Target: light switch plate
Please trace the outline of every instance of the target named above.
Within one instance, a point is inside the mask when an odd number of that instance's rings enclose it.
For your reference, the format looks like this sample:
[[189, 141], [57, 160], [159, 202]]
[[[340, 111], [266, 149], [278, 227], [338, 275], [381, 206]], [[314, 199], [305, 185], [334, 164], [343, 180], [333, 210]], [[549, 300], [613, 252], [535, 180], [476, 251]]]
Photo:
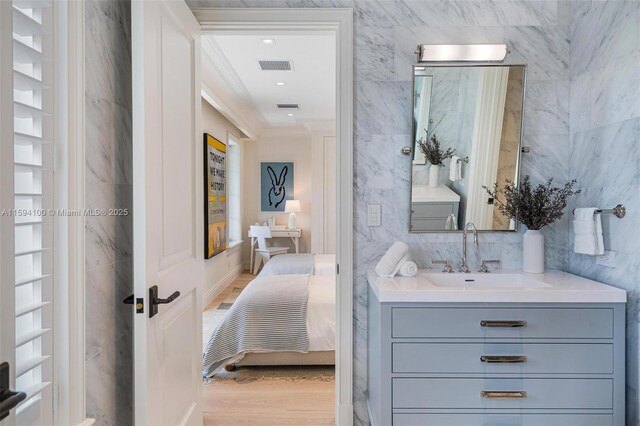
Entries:
[[614, 251], [605, 251], [603, 255], [598, 255], [596, 259], [596, 264], [599, 265], [608, 267], [615, 268], [615, 264], [616, 252]]
[[381, 205], [367, 205], [367, 226], [373, 226], [377, 227], [381, 226]]

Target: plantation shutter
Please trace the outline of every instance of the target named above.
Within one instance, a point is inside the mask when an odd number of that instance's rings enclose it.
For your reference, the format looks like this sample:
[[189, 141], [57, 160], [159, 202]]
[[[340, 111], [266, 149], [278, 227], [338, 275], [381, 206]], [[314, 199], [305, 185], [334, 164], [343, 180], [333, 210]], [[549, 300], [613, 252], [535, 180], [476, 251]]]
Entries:
[[52, 1], [36, 0], [13, 0], [13, 61], [14, 139], [15, 317], [15, 389], [27, 393], [27, 398], [16, 410], [17, 424], [31, 424], [33, 419], [46, 424], [51, 423], [52, 408], [53, 342], [53, 287], [53, 254], [51, 249], [53, 244], [53, 218], [50, 209], [53, 205], [53, 123], [50, 116], [53, 103], [53, 71], [51, 60], [53, 54]]

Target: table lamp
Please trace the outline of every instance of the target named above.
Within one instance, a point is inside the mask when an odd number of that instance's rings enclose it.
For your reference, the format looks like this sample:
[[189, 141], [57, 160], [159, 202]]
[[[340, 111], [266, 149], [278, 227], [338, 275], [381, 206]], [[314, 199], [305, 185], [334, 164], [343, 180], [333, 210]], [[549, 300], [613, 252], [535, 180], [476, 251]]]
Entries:
[[285, 207], [285, 212], [289, 212], [288, 227], [290, 229], [296, 229], [296, 212], [301, 212], [300, 204], [299, 200], [286, 200]]

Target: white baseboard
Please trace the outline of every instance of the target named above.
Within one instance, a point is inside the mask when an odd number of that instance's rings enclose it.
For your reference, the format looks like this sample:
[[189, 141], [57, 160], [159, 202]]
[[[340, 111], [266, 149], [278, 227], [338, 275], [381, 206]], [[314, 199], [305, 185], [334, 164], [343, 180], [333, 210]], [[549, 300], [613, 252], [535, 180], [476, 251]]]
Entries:
[[233, 269], [220, 281], [215, 285], [204, 295], [203, 300], [203, 307], [207, 306], [232, 282], [241, 274], [244, 265], [241, 263]]
[[94, 424], [96, 420], [92, 418], [87, 418], [83, 421], [81, 422], [76, 426], [90, 426]]
[[340, 426], [349, 426], [353, 425], [353, 404], [339, 404], [338, 407], [338, 416], [336, 424]]

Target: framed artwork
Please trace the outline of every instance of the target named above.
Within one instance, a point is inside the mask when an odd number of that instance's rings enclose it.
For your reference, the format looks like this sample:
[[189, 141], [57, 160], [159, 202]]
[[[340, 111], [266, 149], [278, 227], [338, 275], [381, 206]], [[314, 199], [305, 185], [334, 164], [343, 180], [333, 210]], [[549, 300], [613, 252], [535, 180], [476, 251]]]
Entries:
[[208, 259], [226, 250], [227, 233], [226, 224], [226, 178], [225, 174], [226, 152], [226, 145], [210, 135], [205, 133], [204, 136], [204, 153], [205, 165], [204, 169], [205, 187], [205, 258]]
[[266, 212], [278, 211], [284, 212], [286, 200], [294, 199], [294, 162], [262, 162], [260, 171], [261, 181], [261, 211]]

